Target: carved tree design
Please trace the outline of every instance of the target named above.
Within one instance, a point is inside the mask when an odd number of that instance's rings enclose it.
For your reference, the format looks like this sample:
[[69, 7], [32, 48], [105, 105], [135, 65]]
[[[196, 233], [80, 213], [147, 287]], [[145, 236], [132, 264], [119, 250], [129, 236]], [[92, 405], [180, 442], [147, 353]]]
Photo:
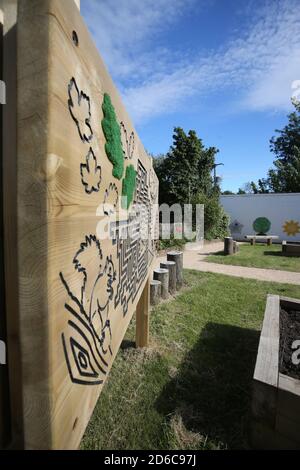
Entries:
[[136, 184], [136, 172], [133, 165], [129, 165], [126, 169], [126, 173], [122, 183], [122, 207], [127, 210], [132, 202], [135, 190]]
[[106, 154], [113, 166], [113, 170], [112, 173], [114, 177], [120, 180], [122, 179], [124, 171], [124, 157], [121, 139], [120, 127], [117, 120], [114, 107], [113, 106], [109, 95], [105, 93], [104, 96], [102, 107], [104, 117], [102, 121], [102, 127], [106, 141], [105, 148]]

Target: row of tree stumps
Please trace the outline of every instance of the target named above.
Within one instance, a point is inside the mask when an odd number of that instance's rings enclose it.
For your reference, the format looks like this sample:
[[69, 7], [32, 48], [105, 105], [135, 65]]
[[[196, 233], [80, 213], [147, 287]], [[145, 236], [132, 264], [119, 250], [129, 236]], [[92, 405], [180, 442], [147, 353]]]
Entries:
[[168, 299], [169, 295], [174, 295], [176, 291], [182, 287], [183, 283], [183, 252], [175, 251], [167, 253], [167, 260], [160, 263], [160, 268], [155, 269], [153, 273], [153, 280], [150, 281], [150, 304], [153, 306], [159, 303], [161, 299]]

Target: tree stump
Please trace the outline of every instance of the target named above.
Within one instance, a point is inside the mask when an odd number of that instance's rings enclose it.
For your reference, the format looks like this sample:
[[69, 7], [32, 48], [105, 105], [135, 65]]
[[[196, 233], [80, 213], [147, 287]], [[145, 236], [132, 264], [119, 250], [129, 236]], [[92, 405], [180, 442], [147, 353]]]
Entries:
[[235, 240], [234, 242], [233, 250], [234, 254], [235, 254], [239, 252], [239, 246], [237, 242]]
[[176, 263], [173, 261], [166, 261], [160, 263], [160, 268], [164, 269], [168, 269], [169, 273], [169, 292], [170, 294], [174, 294], [176, 290], [177, 281], [176, 274]]
[[154, 270], [153, 274], [154, 280], [160, 281], [161, 283], [161, 296], [163, 299], [167, 299], [169, 295], [168, 293], [169, 285], [169, 273], [168, 269], [165, 269], [159, 268], [155, 270]]
[[150, 283], [150, 304], [153, 306], [158, 304], [160, 300], [161, 296], [161, 281], [155, 280], [151, 280]]
[[183, 252], [176, 251], [172, 251], [168, 253], [167, 254], [167, 260], [170, 261], [174, 261], [176, 264], [176, 285], [177, 289], [181, 288], [183, 284]]
[[232, 237], [225, 237], [224, 240], [224, 255], [230, 255], [234, 254], [234, 241]]

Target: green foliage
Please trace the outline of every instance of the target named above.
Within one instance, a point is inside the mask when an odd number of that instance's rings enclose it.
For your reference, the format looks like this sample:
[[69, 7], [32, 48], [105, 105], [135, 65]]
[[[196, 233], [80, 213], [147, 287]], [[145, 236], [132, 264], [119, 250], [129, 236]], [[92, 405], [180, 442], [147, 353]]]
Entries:
[[253, 223], [253, 228], [259, 236], [260, 235], [265, 235], [270, 230], [271, 226], [271, 222], [265, 217], [258, 217]]
[[276, 158], [273, 163], [275, 168], [269, 170], [267, 178], [258, 180], [258, 187], [256, 187], [258, 193], [277, 192], [300, 192], [300, 104], [294, 102], [295, 111], [288, 115], [288, 124], [281, 130], [274, 131], [279, 135], [273, 137], [270, 141], [270, 150], [275, 154]]
[[218, 151], [215, 147], [205, 148], [202, 140], [198, 138], [195, 131], [189, 131], [187, 135], [181, 128], [174, 128], [173, 145], [166, 156], [161, 155], [153, 160], [154, 164], [154, 168], [159, 179], [160, 189], [159, 204], [165, 203], [171, 205], [178, 203], [182, 205], [190, 203], [194, 205], [198, 203], [205, 203], [205, 237], [212, 238], [218, 238], [228, 235], [228, 218], [220, 205], [219, 200], [220, 192], [218, 187], [214, 187], [214, 182], [212, 176], [212, 172], [215, 162], [215, 156]]
[[207, 195], [199, 193], [193, 200], [193, 204], [204, 204], [204, 235], [205, 239], [209, 240], [223, 238], [229, 235], [229, 226], [230, 220], [229, 216], [225, 212], [219, 201], [219, 195], [217, 191], [211, 195]]
[[163, 250], [164, 249], [168, 249], [173, 247], [176, 248], [183, 248], [187, 242], [187, 241], [185, 238], [181, 239], [177, 239], [173, 237], [175, 236], [171, 236], [170, 239], [162, 240], [159, 241], [159, 249]]
[[160, 204], [165, 203], [172, 205], [175, 203], [186, 204], [200, 191], [207, 194], [213, 191], [213, 180], [211, 174], [215, 160], [215, 156], [218, 151], [215, 147], [205, 148], [201, 139], [198, 138], [196, 132], [191, 130], [187, 135], [183, 129], [178, 127], [174, 129], [173, 143], [168, 154], [154, 159], [154, 168], [159, 179], [160, 185]]
[[130, 165], [126, 167], [126, 169], [125, 178], [123, 179], [122, 186], [122, 208], [127, 210], [132, 202], [135, 190], [136, 184], [136, 172], [133, 165]]
[[222, 195], [234, 195], [235, 193], [229, 190], [226, 190], [222, 192]]
[[102, 121], [102, 127], [106, 141], [105, 148], [106, 153], [113, 166], [113, 170], [112, 173], [114, 177], [120, 180], [122, 178], [124, 170], [124, 157], [121, 139], [120, 127], [117, 120], [114, 107], [113, 106], [109, 95], [105, 93], [102, 106], [104, 117]]

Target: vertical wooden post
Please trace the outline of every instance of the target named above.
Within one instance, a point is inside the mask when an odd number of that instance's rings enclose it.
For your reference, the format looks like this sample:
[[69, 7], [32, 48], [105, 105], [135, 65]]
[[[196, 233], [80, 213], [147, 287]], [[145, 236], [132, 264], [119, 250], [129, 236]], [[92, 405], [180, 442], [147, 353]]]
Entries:
[[232, 237], [225, 237], [224, 240], [224, 254], [226, 255], [230, 255], [234, 254], [234, 242]]
[[149, 338], [149, 322], [150, 300], [150, 275], [145, 285], [143, 292], [137, 305], [136, 312], [136, 347], [140, 348], [148, 346]]
[[12, 193], [17, 193], [17, 16], [18, 0], [3, 1], [3, 13], [4, 17], [3, 26], [3, 77], [6, 87], [6, 104], [2, 107], [3, 117], [2, 163], [3, 217], [5, 287], [5, 302], [7, 337], [7, 364], [9, 376], [9, 400], [7, 400], [7, 409], [10, 410], [12, 445], [12, 448], [23, 448], [23, 413], [22, 390], [21, 347], [19, 336], [19, 322], [18, 297], [19, 289], [18, 285], [17, 238], [17, 197], [11, 198]]

